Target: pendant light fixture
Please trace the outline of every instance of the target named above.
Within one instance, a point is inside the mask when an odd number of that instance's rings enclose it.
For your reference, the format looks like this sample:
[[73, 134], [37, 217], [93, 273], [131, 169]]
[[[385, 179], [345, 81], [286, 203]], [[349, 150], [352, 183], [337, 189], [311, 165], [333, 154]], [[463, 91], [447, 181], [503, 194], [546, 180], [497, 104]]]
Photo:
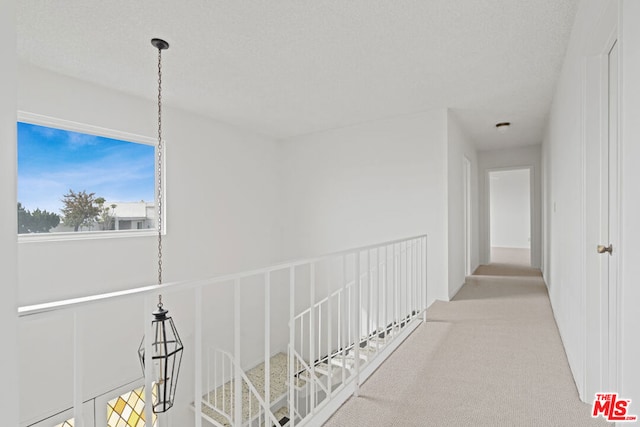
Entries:
[[[179, 336], [172, 318], [168, 315], [168, 310], [163, 308], [162, 295], [158, 295], [157, 310], [153, 312], [151, 346], [152, 353], [151, 357], [152, 363], [152, 393], [146, 393], [146, 399], [152, 399], [153, 413], [160, 413], [165, 412], [173, 406], [183, 351], [183, 345]], [[162, 285], [162, 214], [163, 210], [162, 203], [163, 197], [162, 174], [162, 50], [168, 49], [169, 45], [165, 40], [154, 38], [151, 43], [158, 51], [158, 135], [157, 158], [157, 206], [158, 254], [158, 285]], [[144, 375], [145, 369], [145, 337], [143, 338], [138, 351]]]

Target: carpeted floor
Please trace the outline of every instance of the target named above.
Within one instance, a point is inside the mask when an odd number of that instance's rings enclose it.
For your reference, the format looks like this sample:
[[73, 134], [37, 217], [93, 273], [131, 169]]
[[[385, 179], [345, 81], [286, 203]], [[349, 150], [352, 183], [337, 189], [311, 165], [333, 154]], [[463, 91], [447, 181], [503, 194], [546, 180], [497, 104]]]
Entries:
[[428, 322], [420, 326], [361, 387], [360, 397], [348, 400], [325, 425], [334, 426], [548, 426], [577, 427], [610, 425], [601, 418], [594, 419], [590, 416], [591, 405], [580, 402], [552, 313], [546, 287], [539, 272], [530, 268], [490, 265], [479, 268], [451, 302], [436, 301], [428, 310]]

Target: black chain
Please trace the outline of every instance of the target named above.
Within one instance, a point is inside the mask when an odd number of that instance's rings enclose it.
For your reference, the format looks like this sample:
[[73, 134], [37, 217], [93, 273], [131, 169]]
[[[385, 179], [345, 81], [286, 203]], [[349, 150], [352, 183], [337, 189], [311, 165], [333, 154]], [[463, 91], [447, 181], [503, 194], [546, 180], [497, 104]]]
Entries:
[[[158, 216], [157, 220], [158, 238], [158, 285], [162, 284], [162, 221], [163, 199], [162, 176], [162, 152], [163, 148], [162, 141], [162, 55], [162, 51], [159, 47], [158, 52], [158, 135], [157, 158], [157, 177], [158, 181], [157, 190]], [[159, 296], [159, 301], [161, 301], [161, 296]]]

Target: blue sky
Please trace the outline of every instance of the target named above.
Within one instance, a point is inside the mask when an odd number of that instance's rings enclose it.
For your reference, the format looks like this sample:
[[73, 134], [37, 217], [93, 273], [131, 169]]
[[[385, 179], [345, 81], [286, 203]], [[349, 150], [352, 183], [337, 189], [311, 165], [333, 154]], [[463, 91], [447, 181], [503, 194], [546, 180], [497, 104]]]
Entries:
[[68, 190], [94, 192], [96, 197], [103, 197], [109, 202], [130, 202], [143, 200], [151, 203], [154, 199], [154, 146], [130, 142], [18, 122], [18, 200], [28, 211], [38, 208], [59, 214], [63, 205], [61, 200]]

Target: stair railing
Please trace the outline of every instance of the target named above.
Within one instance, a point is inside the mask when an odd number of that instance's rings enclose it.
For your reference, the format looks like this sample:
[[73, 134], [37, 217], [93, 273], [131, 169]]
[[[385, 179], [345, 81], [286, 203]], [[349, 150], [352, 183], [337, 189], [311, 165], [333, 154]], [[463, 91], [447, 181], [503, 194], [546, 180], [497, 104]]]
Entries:
[[[177, 405], [190, 400], [195, 413], [195, 427], [201, 427], [206, 417], [202, 410], [214, 405], [206, 402], [211, 392], [221, 385], [230, 382], [226, 392], [232, 394], [233, 405], [217, 407], [213, 412], [222, 416], [222, 425], [242, 426], [242, 390], [247, 389], [255, 399], [249, 399], [251, 414], [265, 413], [262, 422], [274, 424], [280, 416], [270, 408], [284, 398], [288, 426], [319, 425], [351, 395], [357, 395], [360, 385], [417, 325], [417, 319], [427, 308], [427, 237], [423, 235], [239, 273], [198, 280], [167, 283], [22, 307], [18, 311], [22, 327], [28, 329], [29, 335], [21, 334], [22, 345], [37, 349], [39, 341], [29, 342], [30, 337], [50, 332], [60, 335], [60, 340], [71, 338], [66, 357], [73, 362], [68, 372], [70, 397], [55, 396], [55, 402], [36, 402], [42, 408], [34, 410], [33, 419], [20, 421], [29, 426], [72, 407], [77, 427], [93, 427], [93, 418], [85, 413], [84, 403], [96, 389], [108, 391], [141, 377], [135, 352], [142, 333], [151, 334], [150, 314], [154, 309], [158, 293], [162, 293], [177, 321], [181, 336], [189, 341], [194, 357], [183, 359], [183, 364], [193, 363], [192, 369], [183, 369], [185, 377], [178, 388]], [[110, 318], [120, 333], [110, 336], [109, 350], [118, 360], [131, 361], [117, 369], [124, 372], [117, 380], [108, 378], [105, 383], [86, 385], [87, 374], [95, 371], [96, 360], [84, 356], [101, 345], [102, 330], [92, 331], [92, 320], [102, 314], [106, 317], [116, 312], [119, 316]], [[207, 349], [212, 346], [224, 352], [227, 367], [219, 379], [207, 378]], [[277, 396], [272, 396], [272, 376], [270, 358], [280, 354], [285, 360], [285, 383]], [[244, 371], [264, 363], [264, 396]], [[296, 382], [301, 359], [311, 374], [313, 387], [300, 388]], [[36, 367], [43, 372], [58, 372], [56, 361], [45, 359]], [[170, 427], [171, 416], [158, 419], [159, 427]], [[146, 404], [145, 417], [152, 419], [151, 405]], [[205, 298], [205, 292], [214, 292], [215, 299]], [[218, 294], [219, 290], [228, 286], [231, 292]], [[145, 383], [150, 388], [151, 378], [146, 378]], [[146, 363], [151, 364], [149, 351]], [[194, 372], [190, 379], [186, 372]]]
[[[325, 260], [310, 262], [306, 269], [295, 269], [290, 272], [290, 302], [289, 375], [290, 387], [289, 412], [301, 415], [301, 420], [292, 420], [292, 425], [319, 425], [351, 394], [358, 395], [360, 385], [416, 326], [416, 321], [426, 311], [426, 235], [346, 252]], [[306, 388], [293, 388], [293, 382], [300, 377], [310, 380]], [[300, 309], [299, 293], [309, 300], [307, 306]]]

